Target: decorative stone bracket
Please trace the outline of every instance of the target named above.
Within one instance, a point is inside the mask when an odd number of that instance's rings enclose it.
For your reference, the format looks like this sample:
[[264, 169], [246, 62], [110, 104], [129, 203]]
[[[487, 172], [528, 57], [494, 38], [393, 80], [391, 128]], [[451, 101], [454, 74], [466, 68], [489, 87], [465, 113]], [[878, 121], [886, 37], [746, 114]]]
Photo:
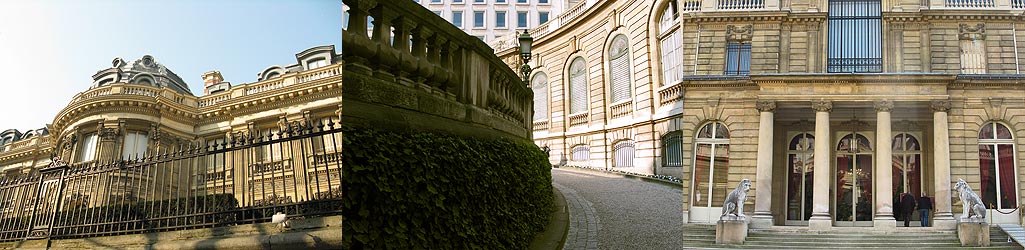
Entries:
[[959, 25], [959, 40], [985, 40], [986, 36], [985, 35], [985, 24], [983, 23], [978, 24], [973, 27], [963, 23]]
[[732, 25], [728, 25], [726, 32], [726, 40], [729, 42], [744, 42], [751, 41], [753, 34], [753, 29], [752, 25], [740, 26], [740, 27]]

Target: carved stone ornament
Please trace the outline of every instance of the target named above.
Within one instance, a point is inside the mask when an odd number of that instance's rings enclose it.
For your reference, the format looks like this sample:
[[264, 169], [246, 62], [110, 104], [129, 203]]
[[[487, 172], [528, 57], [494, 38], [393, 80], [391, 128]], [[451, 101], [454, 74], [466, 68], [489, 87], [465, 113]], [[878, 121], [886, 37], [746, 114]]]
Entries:
[[65, 166], [67, 165], [67, 163], [60, 160], [60, 158], [56, 155], [51, 155], [51, 163], [49, 164], [49, 168]]
[[959, 24], [959, 40], [985, 40], [986, 36], [985, 35], [985, 24], [981, 23], [974, 26], [971, 26], [967, 24]]
[[815, 111], [820, 112], [831, 112], [832, 106], [832, 102], [823, 100], [819, 100], [817, 101], [813, 101], [812, 103], [812, 107]]
[[114, 140], [119, 134], [120, 136], [120, 130], [117, 128], [105, 127], [101, 129], [100, 128], [99, 135], [103, 140]]
[[950, 110], [951, 106], [951, 104], [949, 100], [936, 100], [938, 101], [933, 101], [931, 104], [931, 108], [933, 112], [946, 112]]
[[753, 30], [752, 25], [740, 26], [740, 27], [732, 25], [728, 25], [727, 28], [726, 40], [729, 41], [743, 42], [744, 41], [750, 41], [753, 35]]
[[747, 197], [747, 193], [751, 187], [751, 183], [749, 179], [743, 179], [734, 190], [729, 193], [722, 207], [722, 215], [720, 216], [720, 220], [746, 220], [746, 217], [743, 213], [743, 209], [744, 203]]
[[985, 222], [986, 213], [986, 209], [981, 199], [964, 180], [959, 178], [958, 182], [954, 186], [953, 190], [959, 193], [959, 197], [963, 207], [962, 212], [959, 222]]
[[277, 124], [279, 131], [287, 131], [288, 127], [288, 122], [285, 116], [280, 116], [278, 121]]
[[759, 101], [757, 102], [756, 103], [756, 109], [760, 111], [761, 112], [772, 112], [776, 109], [776, 105], [775, 101]]
[[877, 112], [891, 112], [894, 106], [894, 105], [893, 101], [885, 99], [883, 99], [875, 102], [874, 107]]

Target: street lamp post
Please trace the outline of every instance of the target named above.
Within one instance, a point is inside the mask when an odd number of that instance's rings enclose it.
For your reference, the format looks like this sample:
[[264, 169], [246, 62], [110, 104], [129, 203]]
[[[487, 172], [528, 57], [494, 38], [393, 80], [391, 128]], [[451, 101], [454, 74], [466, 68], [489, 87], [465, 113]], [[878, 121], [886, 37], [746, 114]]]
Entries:
[[528, 64], [531, 59], [531, 48], [533, 39], [525, 29], [524, 32], [519, 36], [520, 54], [523, 64], [521, 68], [522, 78], [523, 83], [526, 85], [528, 81], [532, 69]]

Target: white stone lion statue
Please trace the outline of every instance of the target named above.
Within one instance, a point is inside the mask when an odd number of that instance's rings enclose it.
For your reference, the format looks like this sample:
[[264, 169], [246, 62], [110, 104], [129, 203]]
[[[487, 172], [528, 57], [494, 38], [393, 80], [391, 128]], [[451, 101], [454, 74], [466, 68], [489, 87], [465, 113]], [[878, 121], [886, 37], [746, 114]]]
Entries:
[[731, 191], [726, 198], [722, 208], [722, 215], [720, 216], [720, 220], [744, 220], [747, 218], [743, 213], [743, 209], [744, 203], [747, 197], [747, 193], [751, 187], [751, 183], [749, 179], [743, 179], [734, 190]]
[[964, 180], [959, 178], [953, 189], [959, 193], [959, 197], [962, 203], [963, 212], [960, 218], [961, 221], [985, 221], [986, 209], [984, 204], [981, 199]]

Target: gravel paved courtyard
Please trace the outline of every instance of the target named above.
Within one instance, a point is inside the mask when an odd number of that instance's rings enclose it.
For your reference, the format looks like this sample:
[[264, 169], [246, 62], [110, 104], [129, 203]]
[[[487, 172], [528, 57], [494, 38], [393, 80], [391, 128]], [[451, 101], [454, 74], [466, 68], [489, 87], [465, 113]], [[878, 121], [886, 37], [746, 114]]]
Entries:
[[568, 168], [552, 169], [554, 185], [565, 196], [570, 213], [570, 226], [564, 249], [683, 249], [682, 232], [682, 196], [681, 189], [635, 179], [629, 179], [618, 175]]

